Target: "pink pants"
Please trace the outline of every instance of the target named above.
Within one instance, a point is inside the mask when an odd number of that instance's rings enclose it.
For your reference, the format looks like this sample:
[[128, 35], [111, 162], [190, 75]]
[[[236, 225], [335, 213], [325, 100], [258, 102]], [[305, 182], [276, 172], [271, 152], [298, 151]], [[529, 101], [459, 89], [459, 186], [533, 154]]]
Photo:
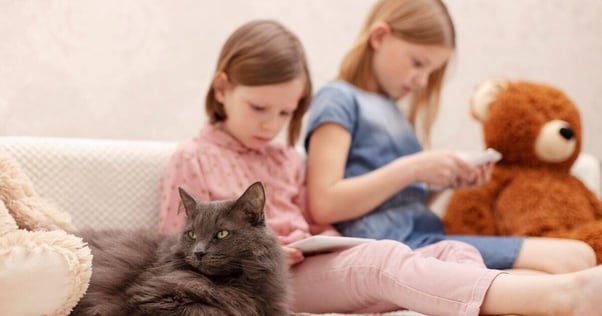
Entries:
[[478, 251], [470, 245], [454, 241], [443, 241], [414, 251], [405, 245], [395, 241], [383, 240], [364, 244], [348, 249], [332, 253], [310, 256], [292, 269], [294, 300], [293, 310], [301, 312], [324, 313], [329, 312], [383, 312], [397, 310], [404, 308], [431, 315], [477, 315], [486, 293], [492, 281], [501, 271], [486, 269]]

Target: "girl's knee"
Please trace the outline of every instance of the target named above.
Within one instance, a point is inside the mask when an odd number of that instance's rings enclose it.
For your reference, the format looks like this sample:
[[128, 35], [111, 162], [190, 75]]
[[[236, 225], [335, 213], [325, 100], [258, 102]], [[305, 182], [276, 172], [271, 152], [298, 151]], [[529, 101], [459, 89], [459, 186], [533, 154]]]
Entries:
[[399, 258], [410, 256], [414, 254], [414, 250], [413, 250], [408, 246], [403, 243], [397, 241], [391, 240], [379, 240], [372, 242], [368, 243], [358, 246], [361, 252], [360, 256], [362, 256], [365, 258], [372, 258], [379, 261], [385, 257], [389, 258], [392, 256], [401, 257]]
[[573, 272], [593, 267], [596, 265], [596, 256], [593, 248], [583, 241], [567, 239], [541, 238], [526, 238], [514, 268], [522, 268], [538, 270], [543, 272], [556, 274]]
[[445, 240], [429, 246], [433, 248], [431, 255], [432, 255], [442, 260], [455, 262], [476, 264], [479, 266], [484, 266], [482, 255], [476, 247], [464, 242], [452, 240]]
[[566, 272], [570, 272], [577, 271], [589, 268], [596, 266], [597, 261], [595, 252], [592, 247], [588, 244], [582, 241], [576, 240], [572, 240], [568, 248], [571, 248], [562, 254], [564, 256], [567, 258], [566, 267], [565, 265]]
[[413, 251], [410, 247], [403, 243], [398, 241], [392, 240], [378, 240], [372, 243], [374, 248], [377, 248], [381, 250], [379, 251], [383, 251], [388, 253], [393, 252], [410, 253]]
[[401, 260], [405, 257], [409, 257], [419, 253], [422, 256], [435, 258], [446, 261], [461, 263], [474, 264], [480, 266], [484, 266], [481, 254], [474, 246], [460, 241], [446, 240], [414, 250], [401, 242], [390, 240], [380, 240], [367, 244], [365, 248], [366, 253], [363, 255], [375, 258], [375, 259], [384, 256], [389, 259], [394, 256]]
[[472, 245], [465, 242], [452, 240], [444, 240], [437, 243], [438, 244], [442, 245], [442, 248], [447, 249], [450, 251], [459, 251], [463, 252], [476, 254], [480, 254], [479, 250], [475, 247]]
[[556, 254], [552, 260], [556, 259], [558, 263], [556, 270], [552, 273], [566, 273], [578, 271], [596, 266], [596, 256], [592, 247], [583, 241], [575, 240], [565, 240], [563, 249], [556, 249]]

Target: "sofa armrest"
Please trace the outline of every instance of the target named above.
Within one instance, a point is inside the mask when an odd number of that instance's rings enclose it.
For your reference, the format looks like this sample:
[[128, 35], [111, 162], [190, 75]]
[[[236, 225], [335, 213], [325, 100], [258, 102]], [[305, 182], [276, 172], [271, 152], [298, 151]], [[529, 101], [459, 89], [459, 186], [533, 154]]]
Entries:
[[586, 153], [582, 153], [578, 158], [571, 169], [571, 173], [581, 180], [598, 198], [602, 198], [602, 171], [601, 162], [594, 156], [590, 154]]
[[90, 227], [101, 229], [116, 228], [158, 228], [158, 223], [160, 196], [160, 178], [164, 168], [175, 149], [176, 143], [114, 140], [58, 138], [12, 137], [0, 137], [0, 149], [6, 152], [17, 160], [25, 173], [29, 176], [38, 193], [47, 200], [57, 205], [61, 210], [69, 213], [72, 217], [74, 225], [79, 228]]

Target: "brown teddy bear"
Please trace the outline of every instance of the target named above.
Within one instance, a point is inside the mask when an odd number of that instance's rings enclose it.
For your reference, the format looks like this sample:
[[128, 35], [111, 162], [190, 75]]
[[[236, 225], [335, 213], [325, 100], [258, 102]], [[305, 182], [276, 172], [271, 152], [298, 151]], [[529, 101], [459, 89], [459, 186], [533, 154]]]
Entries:
[[81, 239], [69, 233], [74, 230], [69, 215], [60, 211], [36, 194], [29, 179], [22, 171], [14, 159], [4, 154], [0, 154], [0, 314], [13, 316], [46, 315], [68, 315], [87, 289], [91, 275], [92, 256], [89, 249]]
[[582, 132], [579, 111], [570, 99], [560, 90], [543, 84], [522, 81], [512, 82], [502, 79], [492, 79], [478, 86], [471, 100], [472, 115], [482, 122], [485, 144], [501, 153], [503, 159], [494, 166], [491, 180], [482, 186], [454, 191], [443, 218], [446, 230], [450, 234], [517, 235], [556, 237], [570, 238], [585, 241], [595, 249], [598, 263], [602, 263], [602, 202], [578, 179], [570, 174], [570, 169], [580, 153]]

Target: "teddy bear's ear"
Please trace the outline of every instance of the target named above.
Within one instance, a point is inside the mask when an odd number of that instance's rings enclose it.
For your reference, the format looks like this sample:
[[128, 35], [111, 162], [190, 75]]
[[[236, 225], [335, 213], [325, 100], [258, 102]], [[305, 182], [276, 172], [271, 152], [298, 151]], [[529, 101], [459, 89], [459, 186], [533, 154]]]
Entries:
[[501, 78], [495, 78], [483, 82], [476, 87], [471, 100], [471, 114], [478, 120], [482, 122], [486, 119], [489, 113], [489, 109], [492, 102], [496, 99], [497, 95], [507, 87], [509, 82], [507, 79]]

